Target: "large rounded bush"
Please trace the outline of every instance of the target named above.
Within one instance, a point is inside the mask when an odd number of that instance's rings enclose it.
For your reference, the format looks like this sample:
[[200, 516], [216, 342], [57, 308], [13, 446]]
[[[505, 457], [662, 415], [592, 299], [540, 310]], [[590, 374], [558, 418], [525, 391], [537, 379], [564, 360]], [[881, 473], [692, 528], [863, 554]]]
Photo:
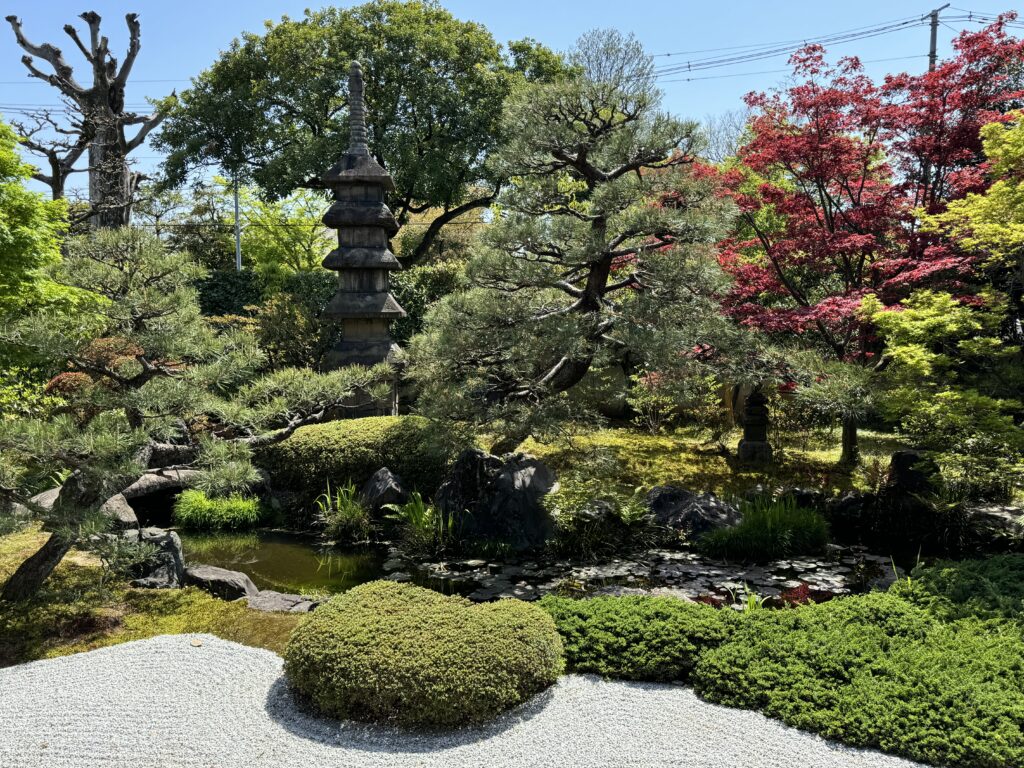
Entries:
[[686, 681], [703, 650], [715, 647], [728, 638], [737, 618], [735, 612], [718, 610], [708, 605], [685, 602], [676, 598], [639, 596], [575, 599], [546, 596], [538, 604], [553, 617], [564, 642], [568, 670], [625, 679], [659, 681]]
[[476, 605], [461, 597], [449, 597], [416, 586], [380, 581], [367, 583], [335, 597], [317, 609], [293, 634], [284, 654], [285, 671], [292, 686], [320, 712], [338, 718], [394, 723], [409, 727], [447, 727], [483, 722], [554, 684], [563, 669], [561, 640], [550, 616], [537, 607], [514, 599]]
[[314, 497], [323, 491], [329, 480], [331, 487], [340, 487], [351, 481], [359, 486], [384, 465], [400, 476], [408, 489], [416, 489], [428, 495], [434, 492], [442, 480], [452, 451], [448, 443], [438, 438], [437, 428], [424, 418], [410, 416], [388, 416], [341, 420], [300, 428], [284, 442], [261, 449], [256, 458], [257, 464], [270, 474], [275, 486], [309, 493]]

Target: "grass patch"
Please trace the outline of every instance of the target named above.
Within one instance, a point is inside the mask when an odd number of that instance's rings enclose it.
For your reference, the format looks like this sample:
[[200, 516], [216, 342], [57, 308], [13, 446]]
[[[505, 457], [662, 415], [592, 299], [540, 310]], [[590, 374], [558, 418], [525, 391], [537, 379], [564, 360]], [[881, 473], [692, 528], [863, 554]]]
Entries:
[[828, 541], [828, 524], [819, 512], [797, 506], [792, 496], [775, 499], [762, 497], [741, 504], [742, 519], [738, 525], [708, 532], [698, 542], [699, 551], [709, 556], [727, 560], [766, 562], [788, 556], [817, 553], [823, 550]]
[[262, 518], [262, 511], [258, 499], [234, 494], [220, 498], [210, 498], [204, 492], [197, 490], [185, 490], [176, 498], [174, 506], [174, 519], [176, 524], [187, 529], [200, 530], [233, 530], [251, 528], [259, 524]]
[[[222, 601], [194, 588], [179, 590], [136, 590], [120, 584], [101, 589], [99, 567], [91, 557], [72, 552], [51, 576], [35, 599], [25, 603], [12, 604], [0, 602], [0, 667], [42, 658], [60, 656], [163, 634], [192, 633], [210, 633], [229, 640], [282, 653], [291, 632], [301, 619], [298, 614], [269, 614], [248, 609], [245, 605]], [[47, 535], [34, 528], [0, 538], [0, 582], [4, 581], [20, 563], [41, 545]]]

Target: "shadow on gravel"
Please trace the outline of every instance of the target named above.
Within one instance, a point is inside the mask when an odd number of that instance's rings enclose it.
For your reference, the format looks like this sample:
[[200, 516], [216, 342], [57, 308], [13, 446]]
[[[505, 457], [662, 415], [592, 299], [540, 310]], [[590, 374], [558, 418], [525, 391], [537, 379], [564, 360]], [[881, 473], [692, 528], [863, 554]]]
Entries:
[[297, 699], [288, 685], [285, 677], [281, 676], [273, 684], [267, 694], [265, 709], [270, 718], [294, 735], [326, 746], [386, 753], [433, 753], [481, 742], [499, 735], [521, 723], [529, 721], [546, 707], [554, 695], [554, 686], [486, 725], [449, 731], [419, 731], [347, 721], [330, 720], [312, 712]]

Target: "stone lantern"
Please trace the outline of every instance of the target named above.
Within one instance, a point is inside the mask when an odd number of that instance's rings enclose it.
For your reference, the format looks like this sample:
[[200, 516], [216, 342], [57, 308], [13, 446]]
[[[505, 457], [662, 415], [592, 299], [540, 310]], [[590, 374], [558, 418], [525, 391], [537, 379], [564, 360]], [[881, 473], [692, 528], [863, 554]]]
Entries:
[[[341, 323], [341, 339], [329, 352], [326, 359], [328, 369], [352, 364], [371, 365], [395, 360], [399, 349], [390, 336], [390, 322], [407, 315], [390, 292], [390, 272], [402, 268], [389, 247], [390, 239], [398, 230], [398, 224], [384, 201], [385, 192], [394, 190], [393, 180], [384, 168], [375, 161], [368, 150], [363, 95], [362, 68], [358, 62], [352, 62], [349, 73], [349, 118], [350, 138], [348, 150], [320, 179], [321, 185], [333, 192], [334, 202], [322, 219], [325, 226], [338, 230], [338, 247], [327, 255], [321, 266], [338, 273], [338, 290], [327, 305], [325, 316]], [[393, 395], [389, 410], [396, 411], [398, 397]]]

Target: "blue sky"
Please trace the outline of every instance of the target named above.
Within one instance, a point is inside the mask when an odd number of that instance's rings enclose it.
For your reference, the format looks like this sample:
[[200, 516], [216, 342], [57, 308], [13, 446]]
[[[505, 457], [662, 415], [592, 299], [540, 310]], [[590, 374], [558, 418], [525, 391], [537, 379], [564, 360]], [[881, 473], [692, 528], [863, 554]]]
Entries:
[[[581, 33], [596, 27], [612, 27], [635, 33], [651, 54], [677, 54], [657, 57], [656, 65], [678, 64], [694, 58], [730, 54], [729, 49], [693, 54], [697, 51], [812, 38], [925, 14], [940, 0], [859, 0], [843, 2], [824, 0], [757, 1], [623, 0], [443, 0], [442, 4], [456, 16], [485, 24], [500, 42], [530, 36], [558, 50], [566, 50]], [[265, 19], [278, 19], [283, 15], [301, 18], [304, 8], [319, 5], [309, 0], [227, 2], [223, 0], [100, 2], [57, 0], [4, 0], [4, 11], [22, 17], [26, 34], [33, 42], [49, 41], [62, 47], [68, 60], [86, 66], [61, 28], [68, 22], [80, 22], [76, 17], [85, 8], [99, 12], [113, 51], [123, 51], [128, 39], [123, 17], [127, 11], [138, 11], [142, 27], [142, 48], [130, 81], [127, 102], [141, 105], [147, 97], [159, 97], [188, 87], [189, 78], [201, 72], [241, 31], [259, 31]], [[746, 91], [770, 88], [785, 78], [786, 55], [707, 70], [682, 80], [678, 74], [661, 78], [667, 108], [678, 114], [699, 119], [739, 107]], [[921, 70], [927, 67], [928, 27], [916, 26], [830, 48], [837, 55], [860, 55], [871, 75], [881, 77], [886, 71]], [[49, 85], [28, 79], [10, 28], [3, 22], [0, 26], [0, 112], [14, 117], [14, 110], [58, 101]], [[948, 17], [964, 17], [966, 11], [993, 13], [1014, 8], [988, 0], [976, 8], [973, 0], [961, 0], [942, 13]], [[977, 29], [979, 24], [952, 20], [939, 27], [939, 56], [949, 53], [951, 40], [962, 27]], [[137, 150], [141, 168], [159, 162], [151, 148]]]

